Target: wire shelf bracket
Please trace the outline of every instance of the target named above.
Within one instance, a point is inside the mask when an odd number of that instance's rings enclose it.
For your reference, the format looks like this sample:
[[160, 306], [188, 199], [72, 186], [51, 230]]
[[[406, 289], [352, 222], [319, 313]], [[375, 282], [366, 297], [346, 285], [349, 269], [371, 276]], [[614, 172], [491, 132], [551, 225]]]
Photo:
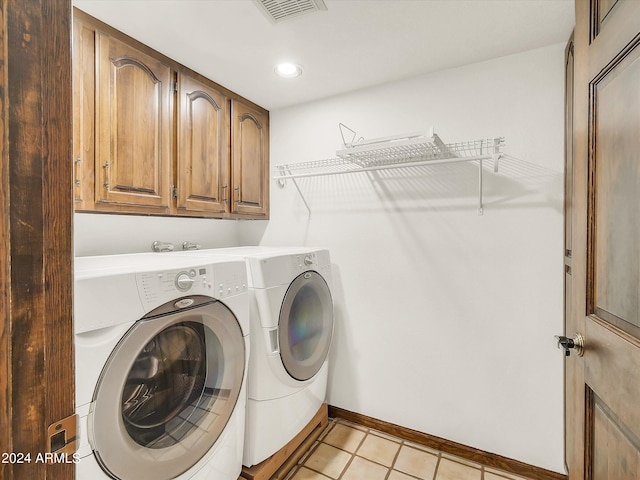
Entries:
[[[493, 160], [493, 171], [498, 173], [499, 161], [504, 154], [502, 150], [505, 144], [505, 138], [501, 137], [446, 144], [431, 129], [427, 132], [417, 132], [409, 134], [365, 140], [361, 137], [356, 140], [357, 133], [341, 123], [339, 125], [345, 148], [336, 151], [336, 157], [323, 160], [277, 165], [274, 177], [279, 187], [284, 188], [288, 180], [292, 181], [311, 217], [311, 210], [296, 179], [323, 176], [337, 175], [421, 166], [471, 162], [476, 162], [478, 166], [478, 214], [483, 215], [483, 161]], [[352, 138], [347, 141], [345, 131], [351, 132]]]

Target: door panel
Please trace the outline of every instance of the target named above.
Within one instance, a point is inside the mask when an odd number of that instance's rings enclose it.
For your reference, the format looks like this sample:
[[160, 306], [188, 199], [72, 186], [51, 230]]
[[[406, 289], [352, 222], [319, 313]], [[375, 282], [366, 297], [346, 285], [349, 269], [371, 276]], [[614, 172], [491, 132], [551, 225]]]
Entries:
[[229, 156], [228, 151], [228, 101], [225, 96], [205, 84], [180, 73], [179, 80], [179, 111], [178, 140], [179, 144], [178, 155], [178, 208], [198, 212], [226, 212], [229, 192], [228, 181]]
[[269, 188], [269, 175], [268, 166], [269, 142], [268, 115], [235, 100], [232, 103], [232, 176], [233, 184], [231, 213], [247, 214], [259, 218], [265, 218], [268, 212]]
[[[638, 438], [623, 425], [619, 423], [616, 417], [596, 395], [591, 392], [590, 396], [592, 400], [590, 402], [593, 418], [592, 434], [590, 436], [595, 439], [593, 451], [593, 472], [592, 479], [597, 480], [607, 480], [611, 479], [622, 480], [631, 480], [640, 478], [640, 455], [638, 455]], [[621, 463], [620, 458], [629, 460]]]
[[614, 8], [618, 3], [618, 0], [592, 0], [593, 6], [593, 31], [592, 36], [595, 38], [601, 30], [605, 28], [605, 24], [607, 20], [612, 12]]
[[599, 480], [637, 480], [640, 476], [640, 409], [637, 402], [640, 397], [640, 367], [638, 349], [640, 345], [636, 342], [619, 337], [614, 328], [595, 320], [587, 322], [585, 337], [594, 350], [586, 363], [585, 380], [587, 386], [586, 423], [585, 427], [587, 443], [586, 448], [588, 479]]
[[98, 73], [97, 78], [97, 130], [98, 134], [96, 176], [96, 201], [169, 208], [171, 136], [166, 133], [171, 132], [171, 92], [172, 76], [170, 67], [155, 59], [103, 33], [98, 33], [97, 42]]
[[640, 91], [637, 87], [640, 77], [640, 49], [636, 43], [635, 47], [626, 53], [621, 60], [597, 79], [592, 86], [593, 123], [594, 127], [592, 143], [595, 147], [591, 169], [593, 178], [591, 190], [593, 215], [591, 260], [594, 290], [593, 307], [594, 313], [626, 330], [625, 322], [640, 327], [639, 305], [640, 277], [640, 259], [637, 254], [640, 241], [640, 223], [635, 220], [640, 199], [640, 163], [637, 156], [640, 151], [640, 137], [637, 133], [640, 129]]
[[637, 213], [640, 202], [640, 114], [640, 2], [621, 0], [606, 2], [576, 2], [576, 27], [574, 41], [574, 98], [572, 134], [573, 138], [573, 190], [570, 210], [572, 238], [571, 275], [566, 323], [567, 336], [582, 333], [585, 342], [584, 357], [573, 355], [567, 359], [567, 426], [567, 462], [571, 479], [603, 480], [607, 479], [628, 480], [639, 478], [640, 452], [640, 258], [640, 221]]

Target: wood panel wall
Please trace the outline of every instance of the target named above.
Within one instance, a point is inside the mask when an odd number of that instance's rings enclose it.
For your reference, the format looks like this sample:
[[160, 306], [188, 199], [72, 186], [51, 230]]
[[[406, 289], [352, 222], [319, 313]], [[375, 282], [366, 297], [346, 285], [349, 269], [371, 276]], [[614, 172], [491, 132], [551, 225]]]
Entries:
[[[11, 376], [10, 348], [11, 344], [10, 317], [10, 260], [8, 192], [9, 188], [8, 162], [6, 134], [7, 100], [6, 91], [7, 81], [5, 56], [6, 48], [6, 2], [3, 2], [0, 14], [0, 52], [4, 52], [0, 57], [0, 65], [2, 70], [0, 74], [0, 213], [0, 311], [2, 315], [0, 322], [0, 452], [11, 451], [11, 417], [10, 413], [11, 397], [10, 380]], [[0, 478], [10, 478], [10, 465], [0, 463]]]
[[3, 317], [0, 326], [0, 452], [31, 453], [31, 462], [20, 464], [0, 463], [0, 479], [73, 479], [73, 463], [36, 462], [37, 454], [48, 451], [47, 425], [74, 413], [72, 293], [73, 256], [72, 239], [72, 184], [71, 35], [71, 0], [3, 0], [1, 4], [0, 45], [2, 49], [2, 73], [0, 80], [1, 135], [0, 164], [2, 219], [0, 223], [0, 301]]

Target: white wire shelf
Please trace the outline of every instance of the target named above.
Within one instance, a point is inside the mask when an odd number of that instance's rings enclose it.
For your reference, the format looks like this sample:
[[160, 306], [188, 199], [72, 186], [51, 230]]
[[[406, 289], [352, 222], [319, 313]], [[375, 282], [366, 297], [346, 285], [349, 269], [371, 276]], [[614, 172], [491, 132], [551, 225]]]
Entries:
[[310, 209], [295, 179], [321, 176], [338, 175], [409, 167], [467, 162], [477, 162], [479, 169], [479, 213], [483, 214], [482, 195], [482, 173], [484, 160], [493, 160], [493, 168], [496, 173], [505, 143], [504, 137], [493, 138], [446, 144], [435, 134], [431, 132], [427, 134], [413, 134], [372, 140], [355, 144], [345, 144], [345, 149], [337, 151], [335, 158], [297, 163], [277, 165], [275, 179], [280, 187], [284, 187], [287, 180], [292, 180], [310, 214]]

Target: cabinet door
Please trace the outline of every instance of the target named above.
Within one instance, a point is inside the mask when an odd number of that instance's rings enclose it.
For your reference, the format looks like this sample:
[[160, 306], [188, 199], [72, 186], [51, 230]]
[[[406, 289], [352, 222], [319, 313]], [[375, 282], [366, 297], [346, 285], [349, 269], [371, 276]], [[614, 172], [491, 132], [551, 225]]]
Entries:
[[229, 194], [229, 121], [227, 97], [205, 83], [181, 73], [178, 78], [179, 92], [178, 144], [177, 163], [178, 209], [203, 213], [221, 213], [227, 210]]
[[150, 212], [158, 213], [170, 209], [170, 188], [172, 81], [172, 70], [168, 65], [102, 32], [98, 32], [96, 40], [97, 80], [96, 84], [97, 106], [96, 179], [95, 194], [96, 204], [113, 204], [149, 207]]
[[72, 64], [73, 80], [73, 150], [74, 172], [74, 199], [75, 208], [79, 210], [91, 209], [93, 206], [95, 149], [95, 31], [77, 19], [73, 20], [73, 59]]
[[237, 100], [232, 100], [232, 145], [231, 156], [232, 182], [233, 183], [231, 213], [252, 218], [268, 218], [269, 194], [269, 143], [268, 112], [256, 109]]

